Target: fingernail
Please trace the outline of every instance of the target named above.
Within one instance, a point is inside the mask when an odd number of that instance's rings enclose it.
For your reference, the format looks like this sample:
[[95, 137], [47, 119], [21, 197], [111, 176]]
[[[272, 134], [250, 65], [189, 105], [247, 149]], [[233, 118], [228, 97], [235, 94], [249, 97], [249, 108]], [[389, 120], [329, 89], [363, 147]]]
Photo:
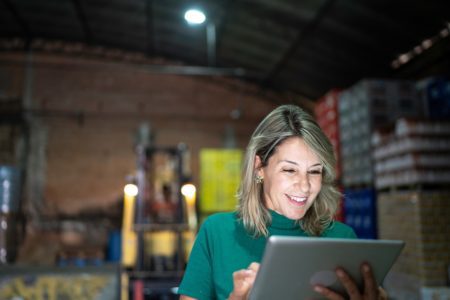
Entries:
[[339, 268], [336, 272], [338, 277], [343, 278], [345, 275], [345, 273], [340, 269]]
[[368, 271], [369, 273], [370, 269], [369, 265], [365, 264], [363, 266], [363, 271], [367, 273]]
[[323, 292], [323, 288], [319, 286], [315, 286], [314, 289], [315, 291], [319, 293]]

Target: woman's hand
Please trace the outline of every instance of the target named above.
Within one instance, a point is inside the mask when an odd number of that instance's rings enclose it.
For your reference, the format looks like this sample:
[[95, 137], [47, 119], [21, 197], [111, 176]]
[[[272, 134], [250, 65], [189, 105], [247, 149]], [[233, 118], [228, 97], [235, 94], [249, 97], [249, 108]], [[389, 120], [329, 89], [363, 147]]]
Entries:
[[[343, 269], [339, 268], [336, 270], [336, 274], [345, 288], [347, 292], [349, 299], [354, 300], [386, 300], [387, 296], [386, 292], [380, 287], [378, 287], [370, 266], [365, 263], [361, 265], [361, 272], [363, 276], [364, 282], [364, 290], [362, 291], [359, 290], [355, 282]], [[348, 298], [337, 293], [332, 290], [319, 285], [315, 287], [315, 291], [326, 297], [327, 299], [334, 300], [343, 300]]]
[[244, 300], [248, 298], [250, 290], [251, 290], [259, 268], [259, 264], [254, 262], [249, 265], [248, 269], [240, 270], [233, 273], [233, 290], [229, 296], [228, 300]]

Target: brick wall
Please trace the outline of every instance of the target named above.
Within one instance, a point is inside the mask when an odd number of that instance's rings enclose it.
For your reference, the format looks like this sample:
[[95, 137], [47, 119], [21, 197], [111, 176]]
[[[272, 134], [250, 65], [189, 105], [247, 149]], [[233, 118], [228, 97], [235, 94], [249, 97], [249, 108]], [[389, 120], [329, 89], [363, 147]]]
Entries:
[[[232, 125], [235, 131], [237, 146], [244, 148], [252, 131], [263, 116], [276, 105], [248, 90], [254, 91], [254, 87], [235, 80], [201, 77], [155, 74], [143, 71], [137, 66], [114, 64], [107, 62], [34, 54], [31, 90], [31, 107], [34, 130], [43, 133], [45, 137], [34, 155], [34, 165], [41, 169], [28, 168], [28, 178], [32, 179], [34, 174], [41, 177], [27, 192], [29, 203], [42, 199], [48, 212], [76, 213], [82, 210], [108, 206], [118, 201], [121, 195], [126, 175], [134, 173], [136, 166], [133, 146], [136, 131], [143, 122], [149, 122], [156, 135], [155, 140], [156, 145], [175, 145], [180, 142], [185, 142], [191, 151], [191, 165], [194, 182], [198, 183], [198, 151], [204, 147], [223, 147], [226, 125]], [[0, 60], [19, 74], [24, 74], [24, 55], [0, 54]], [[243, 114], [239, 120], [233, 120], [230, 116], [231, 110], [241, 107]], [[44, 159], [38, 164], [35, 160]], [[6, 65], [0, 64], [0, 69]]]

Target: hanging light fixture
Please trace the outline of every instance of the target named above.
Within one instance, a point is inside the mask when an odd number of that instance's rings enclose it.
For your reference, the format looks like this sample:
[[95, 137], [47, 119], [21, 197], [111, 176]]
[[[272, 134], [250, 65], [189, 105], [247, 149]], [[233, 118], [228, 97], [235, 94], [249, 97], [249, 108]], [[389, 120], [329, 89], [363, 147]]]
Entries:
[[197, 9], [190, 9], [186, 11], [184, 15], [185, 20], [190, 24], [194, 25], [201, 24], [205, 22], [206, 18], [205, 14], [201, 11]]
[[206, 20], [206, 16], [204, 12], [200, 10], [196, 9], [190, 9], [185, 12], [184, 17], [187, 22], [191, 25], [198, 25], [202, 24], [206, 22], [206, 34], [207, 46], [208, 66], [215, 66], [216, 56], [216, 30], [214, 22], [210, 19]]

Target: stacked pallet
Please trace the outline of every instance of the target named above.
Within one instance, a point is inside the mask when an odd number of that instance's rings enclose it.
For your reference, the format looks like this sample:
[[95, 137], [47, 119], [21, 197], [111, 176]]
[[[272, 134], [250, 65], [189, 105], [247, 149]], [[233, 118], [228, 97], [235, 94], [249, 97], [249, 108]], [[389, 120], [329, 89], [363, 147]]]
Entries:
[[401, 119], [396, 122], [395, 132], [388, 134], [383, 134], [379, 132], [375, 132], [373, 136], [372, 143], [375, 148], [373, 154], [375, 161], [375, 172], [376, 176], [375, 185], [377, 189], [381, 189], [394, 186], [416, 184], [445, 184], [450, 183], [450, 122], [430, 121], [414, 121], [406, 119]]
[[[335, 167], [336, 171], [336, 178], [339, 185], [341, 180], [340, 145], [339, 122], [338, 103], [340, 91], [337, 89], [332, 89], [317, 101], [314, 110], [315, 115], [317, 122], [329, 139], [333, 146], [336, 158], [336, 163]], [[339, 221], [344, 221], [345, 217], [345, 212], [344, 203], [341, 199], [339, 208], [337, 213], [335, 219]], [[338, 187], [342, 190], [341, 186]]]
[[373, 188], [368, 188], [364, 189], [347, 189], [343, 192], [346, 197], [344, 204], [345, 218], [346, 224], [352, 227], [359, 238], [373, 239], [377, 236], [376, 197], [375, 192]]
[[400, 257], [394, 266], [393, 271], [410, 275], [418, 282], [417, 286], [446, 286], [448, 278], [448, 267], [450, 263], [450, 237], [449, 233], [450, 223], [450, 191], [410, 189], [412, 190], [394, 190], [379, 192], [378, 199], [379, 237], [383, 239], [401, 239], [405, 241], [406, 245]]
[[420, 98], [424, 105], [425, 116], [432, 120], [441, 120], [450, 119], [450, 80], [446, 78], [438, 77], [431, 77], [418, 81], [416, 85]]
[[367, 185], [373, 185], [373, 169], [371, 139], [373, 131], [377, 129], [381, 125], [389, 124], [402, 116], [407, 117], [416, 117], [421, 115], [423, 111], [421, 101], [418, 96], [413, 82], [407, 81], [369, 80], [362, 80], [347, 90], [343, 91], [340, 95], [339, 100], [339, 130], [341, 134], [341, 150], [343, 181], [344, 186]]
[[339, 121], [338, 102], [340, 91], [335, 89], [330, 91], [317, 101], [314, 111], [316, 118], [317, 122], [329, 139], [333, 146], [335, 152], [336, 158], [336, 176], [339, 180], [341, 175], [340, 156], [340, 144]]
[[418, 96], [413, 82], [409, 81], [367, 79], [357, 83], [340, 94], [338, 107], [339, 115], [339, 124], [342, 173], [342, 181], [345, 191], [344, 209], [345, 213], [345, 222], [354, 228], [360, 238], [377, 238], [377, 230], [376, 195], [374, 187], [374, 166], [372, 156], [372, 147], [371, 140], [373, 131], [380, 127], [393, 122], [400, 116], [420, 116], [423, 111], [421, 101]]
[[428, 287], [445, 286], [448, 282], [448, 267], [450, 263], [450, 188], [450, 125], [449, 121], [422, 121], [401, 119], [396, 122], [394, 131], [388, 134], [374, 133], [373, 137], [375, 168], [375, 185], [378, 191], [378, 201], [379, 237], [385, 239], [401, 239], [406, 241], [406, 246], [394, 268], [396, 272], [407, 274], [415, 279], [417, 286]]

